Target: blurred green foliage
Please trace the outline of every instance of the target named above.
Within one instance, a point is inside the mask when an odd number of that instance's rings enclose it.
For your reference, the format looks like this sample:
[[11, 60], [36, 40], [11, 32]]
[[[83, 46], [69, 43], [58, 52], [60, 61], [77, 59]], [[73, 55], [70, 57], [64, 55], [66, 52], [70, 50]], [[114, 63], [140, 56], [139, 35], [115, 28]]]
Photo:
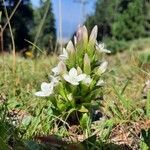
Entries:
[[[16, 48], [16, 50], [20, 50], [24, 48], [28, 47], [28, 43], [23, 40], [26, 39], [31, 40], [30, 31], [31, 27], [33, 23], [32, 21], [33, 19], [33, 10], [31, 5], [30, 0], [22, 0], [20, 4], [16, 11], [11, 20], [11, 24], [14, 36]], [[4, 49], [7, 50], [11, 50], [11, 39], [9, 30], [8, 26], [7, 26], [3, 33], [4, 39]], [[7, 12], [9, 17], [15, 7], [19, 1], [20, 0], [5, 0]], [[2, 27], [4, 26], [7, 21], [6, 12], [4, 11], [4, 7], [5, 7], [3, 3], [2, 4], [1, 2], [0, 7], [2, 11]]]
[[[34, 44], [39, 47], [46, 50], [49, 53], [53, 51], [54, 51], [56, 43], [56, 34], [55, 23], [54, 14], [52, 12], [52, 5], [50, 1], [51, 0], [46, 0], [48, 1], [41, 1], [40, 6], [39, 8], [35, 9], [34, 14], [34, 25], [35, 27], [33, 29], [33, 37], [36, 37], [35, 42]], [[36, 33], [39, 32], [39, 35]], [[45, 18], [44, 16], [45, 14]]]
[[89, 28], [93, 28], [91, 27], [95, 24], [97, 24], [100, 28], [98, 36], [98, 40], [105, 41], [108, 46], [108, 48], [112, 49], [115, 51], [123, 50], [129, 48], [129, 43], [125, 42], [130, 41], [140, 38], [144, 37], [148, 37], [150, 34], [150, 5], [150, 1], [148, 0], [98, 0], [96, 3], [96, 9], [94, 15], [88, 17], [86, 23]]
[[[14, 14], [10, 21], [15, 41], [16, 51], [19, 51], [24, 50], [29, 48], [29, 44], [25, 39], [32, 42], [35, 41], [35, 36], [38, 43], [39, 43], [38, 46], [45, 50], [49, 51], [53, 50], [53, 44], [51, 43], [55, 43], [56, 37], [56, 32], [54, 24], [55, 22], [53, 12], [52, 14], [51, 2], [50, 0], [44, 1], [46, 2], [41, 2], [41, 5], [37, 8], [33, 8], [33, 7], [30, 0], [22, 0]], [[10, 51], [12, 50], [11, 43], [11, 38], [8, 26], [7, 26], [3, 33], [4, 38], [3, 43], [4, 41], [4, 50]], [[19, 0], [4, 0], [6, 5], [7, 12], [9, 17], [18, 3], [20, 1]], [[0, 2], [0, 10], [2, 10], [2, 27], [4, 26], [7, 21], [6, 13], [4, 10], [4, 6], [3, 2]], [[38, 30], [39, 30], [39, 26], [41, 21], [44, 16], [45, 14], [47, 19], [43, 20], [43, 23], [40, 32]], [[48, 10], [46, 14], [46, 9], [45, 11], [47, 4], [49, 9]], [[39, 32], [39, 33], [38, 37], [37, 34], [38, 32]]]

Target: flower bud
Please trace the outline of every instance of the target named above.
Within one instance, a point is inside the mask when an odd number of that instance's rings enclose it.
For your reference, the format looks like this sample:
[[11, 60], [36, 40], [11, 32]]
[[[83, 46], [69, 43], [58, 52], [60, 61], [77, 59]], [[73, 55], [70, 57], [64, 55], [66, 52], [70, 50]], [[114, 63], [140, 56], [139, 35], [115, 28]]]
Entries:
[[82, 42], [87, 43], [88, 39], [88, 32], [86, 27], [84, 26], [80, 26], [77, 31], [76, 38], [77, 36], [77, 42]]
[[69, 54], [73, 54], [75, 51], [74, 45], [73, 45], [72, 41], [69, 41], [66, 47], [67, 50]]
[[92, 30], [89, 38], [89, 42], [93, 44], [97, 43], [96, 42], [98, 30], [98, 26], [96, 25]]

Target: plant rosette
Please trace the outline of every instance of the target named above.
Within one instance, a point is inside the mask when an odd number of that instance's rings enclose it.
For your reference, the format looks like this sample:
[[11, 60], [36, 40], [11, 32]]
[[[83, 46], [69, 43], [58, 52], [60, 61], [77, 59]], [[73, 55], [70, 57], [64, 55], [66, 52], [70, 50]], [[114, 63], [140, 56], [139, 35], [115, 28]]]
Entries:
[[63, 50], [63, 53], [58, 57], [59, 61], [57, 65], [52, 69], [51, 76], [50, 74], [51, 79], [50, 83], [43, 82], [41, 85], [41, 90], [35, 93], [36, 96], [44, 97], [48, 97], [51, 102], [54, 115], [61, 117], [61, 119], [74, 124], [80, 124], [82, 128], [87, 128], [87, 123], [84, 122], [92, 121], [92, 113], [94, 109], [99, 109], [100, 105], [100, 101], [99, 97], [103, 97], [103, 84], [104, 86], [103, 76], [107, 68], [108, 62], [103, 60], [103, 53], [110, 53], [110, 51], [105, 48], [103, 43], [98, 44], [96, 38], [97, 40], [97, 35], [98, 29], [96, 25], [92, 30], [90, 36], [88, 36], [88, 32], [86, 26], [82, 26], [78, 28], [75, 38], [74, 36], [74, 43], [70, 40], [67, 45]]

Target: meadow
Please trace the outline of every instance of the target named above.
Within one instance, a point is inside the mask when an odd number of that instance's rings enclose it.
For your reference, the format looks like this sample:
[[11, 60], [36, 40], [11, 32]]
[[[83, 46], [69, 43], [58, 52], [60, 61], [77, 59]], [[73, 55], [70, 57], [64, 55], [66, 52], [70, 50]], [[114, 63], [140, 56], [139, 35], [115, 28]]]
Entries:
[[[74, 125], [67, 125], [66, 120], [62, 120], [61, 115], [55, 115], [51, 108], [52, 106], [51, 101], [48, 97], [44, 98], [35, 96], [35, 92], [40, 89], [40, 84], [44, 81], [49, 82], [51, 69], [55, 66], [58, 61], [58, 55], [47, 56], [42, 54], [39, 58], [27, 58], [17, 55], [15, 57], [15, 65], [14, 62], [14, 57], [9, 54], [0, 55], [0, 125], [0, 150], [5, 150], [9, 149], [22, 150], [68, 149], [72, 150], [77, 148], [82, 150], [87, 149], [133, 149], [150, 150], [150, 100], [150, 83], [146, 82], [150, 79], [150, 56], [148, 39], [139, 42], [135, 41], [129, 50], [123, 52], [119, 52], [114, 55], [106, 55], [105, 58], [108, 62], [109, 65], [104, 77], [105, 84], [104, 84], [102, 97], [100, 100], [100, 104], [98, 112], [94, 112], [99, 118], [89, 122], [85, 122], [85, 128], [81, 128], [82, 124]], [[59, 125], [58, 120], [62, 123]]]

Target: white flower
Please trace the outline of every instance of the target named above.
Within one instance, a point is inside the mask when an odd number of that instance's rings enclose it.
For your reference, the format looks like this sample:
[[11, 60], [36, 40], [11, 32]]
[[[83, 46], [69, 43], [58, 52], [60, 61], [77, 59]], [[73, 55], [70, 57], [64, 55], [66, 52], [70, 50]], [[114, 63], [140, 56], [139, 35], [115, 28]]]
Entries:
[[41, 91], [36, 92], [35, 94], [36, 96], [45, 97], [51, 95], [53, 93], [54, 83], [53, 82], [49, 83], [43, 82], [41, 85]]
[[60, 78], [59, 76], [55, 76], [57, 77], [50, 75], [51, 82], [54, 82], [52, 83], [57, 84], [59, 82]]
[[69, 72], [69, 74], [65, 74], [64, 77], [65, 80], [73, 85], [79, 85], [79, 82], [83, 80], [84, 80], [84, 79], [86, 76], [86, 74], [79, 74], [78, 76], [77, 70], [74, 68], [72, 68]]
[[99, 66], [98, 71], [99, 76], [100, 75], [102, 74], [106, 71], [108, 64], [108, 63], [109, 62], [105, 61]]
[[98, 86], [103, 86], [105, 82], [102, 80], [98, 80], [97, 84], [95, 85]]
[[63, 54], [59, 55], [60, 60], [64, 61], [64, 60], [68, 59], [68, 53], [66, 49], [64, 47], [63, 49]]
[[66, 66], [61, 60], [56, 67], [52, 68], [52, 72], [54, 73], [54, 76], [56, 76], [60, 74], [61, 73], [66, 71]]
[[111, 51], [106, 49], [105, 48], [105, 44], [103, 43], [98, 43], [100, 44], [96, 43], [96, 50], [100, 51], [98, 52], [111, 53]]
[[92, 81], [91, 77], [89, 75], [85, 77], [83, 81], [84, 84], [88, 84], [89, 85]]

